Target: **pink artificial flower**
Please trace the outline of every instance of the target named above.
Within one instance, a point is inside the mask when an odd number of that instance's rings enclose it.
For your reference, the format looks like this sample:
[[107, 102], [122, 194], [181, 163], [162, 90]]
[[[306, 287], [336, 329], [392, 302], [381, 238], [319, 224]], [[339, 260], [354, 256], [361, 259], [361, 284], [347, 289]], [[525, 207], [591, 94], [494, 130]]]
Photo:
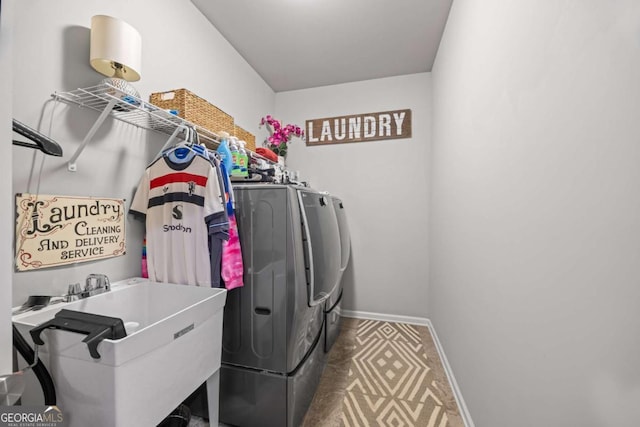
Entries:
[[283, 125], [282, 122], [274, 118], [270, 115], [267, 115], [261, 119], [260, 126], [267, 124], [270, 135], [267, 139], [267, 144], [279, 154], [279, 149], [286, 150], [288, 142], [291, 142], [293, 136], [304, 137], [304, 130], [298, 126], [291, 124]]

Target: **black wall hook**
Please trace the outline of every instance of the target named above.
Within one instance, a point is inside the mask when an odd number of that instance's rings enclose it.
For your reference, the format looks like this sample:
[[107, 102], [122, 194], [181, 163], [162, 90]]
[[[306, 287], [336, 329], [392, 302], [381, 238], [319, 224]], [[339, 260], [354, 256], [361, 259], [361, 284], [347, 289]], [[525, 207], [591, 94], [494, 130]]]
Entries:
[[29, 127], [14, 119], [13, 120], [13, 131], [25, 137], [34, 142], [34, 144], [23, 141], [13, 140], [13, 145], [21, 146], [39, 150], [49, 155], [60, 157], [63, 155], [63, 151], [59, 144], [52, 139]]

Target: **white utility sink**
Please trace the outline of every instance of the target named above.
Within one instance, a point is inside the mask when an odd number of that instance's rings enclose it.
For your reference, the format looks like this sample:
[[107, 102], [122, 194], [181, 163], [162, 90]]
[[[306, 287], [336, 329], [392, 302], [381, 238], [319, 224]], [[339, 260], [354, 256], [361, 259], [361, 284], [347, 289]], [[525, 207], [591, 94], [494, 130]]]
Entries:
[[200, 385], [207, 381], [211, 425], [217, 425], [219, 367], [221, 359], [223, 312], [226, 296], [225, 289], [155, 283], [142, 278], [113, 283], [111, 291], [73, 302], [55, 304], [38, 311], [14, 316], [13, 322], [26, 339], [32, 344], [28, 330], [51, 319], [62, 309], [73, 310], [119, 318], [126, 324], [127, 336], [118, 340], [105, 339], [97, 347], [101, 359], [92, 359], [86, 344], [81, 341], [87, 336], [67, 331], [50, 329], [41, 332], [45, 345], [40, 348], [41, 358], [53, 377], [57, 395], [57, 405], [62, 411], [69, 427], [103, 427], [154, 426], [159, 423]]

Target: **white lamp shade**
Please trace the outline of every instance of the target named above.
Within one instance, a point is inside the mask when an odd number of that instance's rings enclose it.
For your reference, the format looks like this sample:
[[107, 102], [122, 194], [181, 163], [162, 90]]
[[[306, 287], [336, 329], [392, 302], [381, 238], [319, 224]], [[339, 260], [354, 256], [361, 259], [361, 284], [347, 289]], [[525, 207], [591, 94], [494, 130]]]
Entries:
[[120, 77], [128, 81], [138, 81], [141, 76], [141, 37], [137, 30], [127, 23], [119, 19], [104, 15], [97, 15], [92, 17], [91, 22], [90, 63], [94, 69], [105, 76], [112, 77], [117, 73], [113, 63], [120, 63], [124, 68]]

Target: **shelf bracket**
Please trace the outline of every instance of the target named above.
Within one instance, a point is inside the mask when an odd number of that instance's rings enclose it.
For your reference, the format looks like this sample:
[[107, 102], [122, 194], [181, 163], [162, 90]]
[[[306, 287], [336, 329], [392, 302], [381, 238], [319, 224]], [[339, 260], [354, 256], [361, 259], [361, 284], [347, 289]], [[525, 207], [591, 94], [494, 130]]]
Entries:
[[77, 166], [76, 162], [78, 158], [88, 143], [95, 134], [100, 127], [104, 122], [108, 115], [112, 112], [113, 108], [118, 101], [118, 98], [111, 98], [103, 110], [94, 124], [90, 129], [80, 145], [69, 161], [68, 164], [68, 170], [71, 172], [77, 172]]

